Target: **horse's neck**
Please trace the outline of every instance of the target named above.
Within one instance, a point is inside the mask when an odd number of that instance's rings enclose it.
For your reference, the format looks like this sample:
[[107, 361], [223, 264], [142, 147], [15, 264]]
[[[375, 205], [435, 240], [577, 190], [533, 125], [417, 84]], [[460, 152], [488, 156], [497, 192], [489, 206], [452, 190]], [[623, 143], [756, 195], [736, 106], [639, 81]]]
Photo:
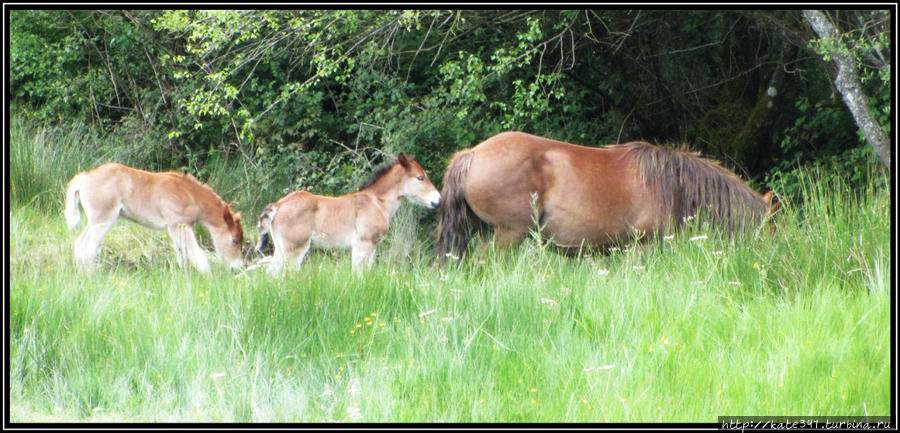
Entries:
[[224, 205], [218, 203], [214, 200], [204, 200], [199, 203], [201, 210], [197, 220], [198, 222], [211, 232], [221, 231], [225, 226], [222, 216], [224, 212]]
[[402, 200], [399, 192], [400, 188], [398, 183], [392, 182], [384, 182], [385, 178], [377, 182], [373, 185], [360, 192], [366, 192], [372, 195], [383, 209], [386, 217], [390, 220], [393, 215], [399, 207]]

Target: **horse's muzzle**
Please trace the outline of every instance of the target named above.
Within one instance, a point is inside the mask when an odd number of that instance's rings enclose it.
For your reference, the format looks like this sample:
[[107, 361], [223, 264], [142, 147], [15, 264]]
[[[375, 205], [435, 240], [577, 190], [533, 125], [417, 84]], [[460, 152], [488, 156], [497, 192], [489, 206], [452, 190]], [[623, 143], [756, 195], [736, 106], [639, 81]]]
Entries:
[[439, 207], [441, 200], [441, 196], [439, 192], [435, 191], [433, 193], [429, 195], [428, 204], [431, 209], [435, 209]]

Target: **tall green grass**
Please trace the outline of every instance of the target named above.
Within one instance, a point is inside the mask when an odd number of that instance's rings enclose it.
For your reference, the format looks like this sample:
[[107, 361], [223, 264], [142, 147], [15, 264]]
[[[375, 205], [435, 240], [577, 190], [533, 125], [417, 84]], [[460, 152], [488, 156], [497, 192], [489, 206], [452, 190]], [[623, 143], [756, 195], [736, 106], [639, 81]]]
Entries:
[[[783, 204], [773, 233], [767, 228], [729, 239], [700, 224], [648, 245], [567, 257], [530, 240], [513, 250], [497, 251], [489, 245], [475, 246], [464, 259], [437, 264], [429, 225], [417, 223], [425, 211], [405, 203], [378, 251], [374, 268], [359, 277], [351, 272], [349, 254], [312, 253], [299, 271], [273, 278], [260, 269], [235, 274], [218, 265], [209, 276], [179, 268], [163, 234], [123, 222], [110, 231], [98, 273], [80, 274], [72, 262], [71, 246], [76, 233], [67, 231], [62, 214], [29, 205], [10, 211], [9, 372], [10, 421], [27, 422], [715, 422], [718, 415], [886, 415], [890, 413], [890, 254], [891, 203], [886, 179], [873, 179], [865, 191], [852, 191], [839, 184], [819, 185], [814, 171], [804, 181], [804, 199]], [[243, 224], [253, 233], [252, 217]]]
[[36, 126], [15, 115], [10, 117], [10, 169], [9, 173], [10, 189], [10, 202], [13, 207], [32, 205], [48, 211], [61, 209], [60, 190], [63, 194], [66, 183], [79, 169], [91, 153], [95, 143], [85, 143], [84, 139], [92, 135], [90, 129], [83, 125], [75, 125], [68, 129]]
[[33, 123], [19, 113], [10, 117], [10, 203], [13, 208], [31, 205], [48, 212], [61, 212], [64, 205], [65, 188], [69, 180], [79, 172], [92, 169], [106, 162], [116, 162], [151, 171], [180, 170], [190, 172], [211, 186], [226, 201], [250, 214], [258, 214], [268, 203], [282, 197], [282, 187], [273, 185], [276, 181], [266, 167], [248, 163], [244, 158], [234, 155], [212, 155], [203, 168], [181, 166], [168, 159], [160, 143], [164, 140], [159, 131], [149, 130], [147, 126], [140, 125], [121, 128], [121, 133], [101, 133], [99, 129], [79, 123], [70, 123], [63, 126], [50, 126]]

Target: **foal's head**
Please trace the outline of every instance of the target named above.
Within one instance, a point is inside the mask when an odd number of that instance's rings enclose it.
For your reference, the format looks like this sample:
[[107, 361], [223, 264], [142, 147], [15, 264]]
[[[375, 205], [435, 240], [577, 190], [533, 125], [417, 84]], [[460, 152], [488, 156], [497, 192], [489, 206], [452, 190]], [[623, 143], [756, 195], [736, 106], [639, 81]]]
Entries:
[[243, 231], [240, 223], [241, 213], [234, 211], [230, 204], [224, 207], [223, 216], [226, 230], [222, 232], [214, 241], [219, 252], [223, 257], [227, 264], [234, 268], [243, 267], [243, 256], [242, 252], [243, 240]]
[[397, 162], [403, 170], [403, 175], [400, 184], [401, 195], [420, 205], [433, 209], [439, 206], [441, 198], [440, 192], [435, 187], [428, 178], [423, 168], [419, 163], [402, 153], [396, 156]]

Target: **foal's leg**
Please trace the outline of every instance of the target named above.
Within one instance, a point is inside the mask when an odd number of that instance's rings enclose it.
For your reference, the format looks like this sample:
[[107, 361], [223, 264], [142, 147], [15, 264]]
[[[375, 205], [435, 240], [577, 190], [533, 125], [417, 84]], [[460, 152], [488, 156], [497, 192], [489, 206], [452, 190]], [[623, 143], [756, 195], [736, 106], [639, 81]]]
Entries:
[[79, 266], [88, 271], [93, 271], [96, 265], [96, 259], [99, 248], [105, 237], [119, 218], [122, 207], [119, 199], [116, 194], [107, 192], [101, 189], [96, 191], [92, 188], [86, 188], [84, 184], [80, 193], [80, 203], [87, 218], [87, 224], [84, 230], [78, 237], [74, 243], [74, 259]]
[[185, 257], [189, 260], [193, 266], [197, 268], [200, 272], [206, 273], [210, 271], [210, 266], [208, 258], [205, 252], [199, 245], [196, 239], [192, 226], [187, 224], [172, 224], [168, 225], [168, 231], [172, 239], [177, 259], [179, 266], [183, 267]]
[[94, 270], [98, 251], [103, 240], [119, 217], [121, 208], [116, 198], [102, 193], [95, 193], [86, 190], [81, 192], [81, 205], [87, 217], [87, 224], [83, 232], [79, 235], [74, 244], [74, 257], [77, 264], [89, 272]]
[[296, 250], [295, 257], [296, 255], [295, 261], [294, 268], [299, 269], [303, 262], [310, 248], [311, 240], [308, 240]]
[[74, 256], [76, 263], [84, 269], [90, 272], [94, 270], [96, 265], [96, 258], [101, 244], [107, 234], [117, 220], [117, 214], [99, 221], [91, 221], [89, 218], [89, 223], [76, 240], [74, 244]]
[[286, 258], [290, 253], [285, 250], [284, 242], [271, 228], [269, 233], [273, 246], [273, 256], [267, 268], [268, 273], [273, 276], [280, 275], [283, 271]]
[[311, 242], [310, 238], [298, 244], [287, 240], [277, 239], [273, 238], [274, 250], [273, 258], [268, 268], [269, 275], [276, 275], [281, 273], [284, 269], [286, 265], [294, 269], [299, 269], [309, 250]]
[[374, 258], [375, 243], [368, 241], [360, 241], [355, 242], [352, 246], [352, 269], [358, 273], [362, 271], [361, 266], [364, 261], [367, 268], [371, 268]]

